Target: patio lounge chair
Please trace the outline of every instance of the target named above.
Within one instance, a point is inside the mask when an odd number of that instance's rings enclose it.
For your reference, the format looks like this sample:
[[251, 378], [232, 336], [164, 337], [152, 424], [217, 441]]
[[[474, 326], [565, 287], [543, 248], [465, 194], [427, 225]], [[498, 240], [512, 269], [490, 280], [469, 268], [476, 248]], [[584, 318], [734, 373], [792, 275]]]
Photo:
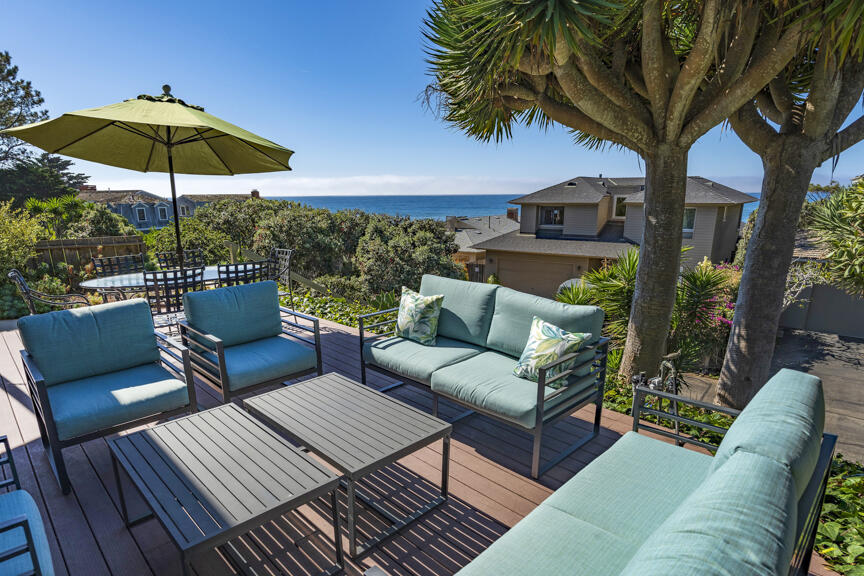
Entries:
[[[236, 394], [279, 383], [313, 373], [322, 374], [319, 319], [279, 307], [277, 284], [271, 280], [184, 294], [185, 321], [179, 323], [184, 344], [189, 347], [193, 368], [202, 378], [221, 393], [226, 404]], [[282, 312], [296, 316], [295, 322], [282, 317]], [[296, 319], [304, 319], [312, 326], [301, 324]], [[302, 336], [305, 331], [312, 336]]]
[[[729, 428], [714, 457], [631, 432], [583, 469], [457, 574], [463, 576], [532, 574], [538, 576], [754, 576], [787, 574], [806, 576], [837, 436], [822, 434], [825, 416], [821, 381], [815, 377], [784, 368], [765, 385]], [[640, 428], [639, 415], [655, 409], [642, 407], [642, 398], [649, 394], [704, 408], [723, 409], [658, 391], [638, 389], [633, 429]], [[680, 436], [681, 441], [704, 446], [701, 441]], [[717, 426], [687, 422], [717, 432]], [[664, 435], [675, 437], [667, 428]]]
[[[361, 381], [366, 384], [366, 371], [371, 369], [389, 376], [406, 383], [430, 389], [433, 397], [433, 414], [437, 415], [438, 399], [442, 397], [469, 408], [457, 420], [475, 411], [530, 433], [533, 437], [531, 476], [536, 478], [599, 434], [605, 378], [607, 339], [600, 337], [604, 314], [598, 307], [568, 305], [498, 286], [424, 275], [419, 292], [424, 295], [444, 294], [438, 326], [436, 346], [428, 346], [397, 336], [366, 336], [366, 330], [395, 323], [395, 317], [368, 325], [367, 319], [397, 312], [398, 308], [361, 316], [359, 327], [361, 342]], [[569, 332], [589, 332], [594, 336], [577, 351], [541, 368], [538, 382], [516, 377], [513, 370], [528, 340], [531, 323], [535, 315]], [[544, 428], [592, 403], [596, 406], [592, 431], [570, 446], [563, 449], [541, 467], [540, 458]], [[547, 371], [563, 363], [575, 360], [576, 365], [553, 378], [547, 378]]]
[[48, 294], [32, 289], [26, 281], [20, 271], [12, 268], [6, 276], [14, 282], [21, 296], [25, 302], [31, 315], [37, 314], [36, 304], [43, 304], [52, 308], [63, 309], [90, 305], [89, 299], [82, 294], [71, 293], [65, 294]]
[[33, 574], [44, 576], [54, 576], [54, 571], [50, 550], [43, 522], [38, 507], [30, 494], [22, 489], [8, 441], [7, 436], [0, 436], [0, 443], [6, 448], [0, 459], [0, 466], [7, 465], [10, 473], [5, 480], [0, 481], [0, 490], [14, 486], [15, 490], [0, 493], [0, 574], [6, 575]]
[[42, 441], [64, 494], [71, 489], [62, 454], [63, 448], [149, 422], [197, 410], [188, 349], [155, 331], [147, 302], [139, 298], [107, 304], [24, 317], [18, 320], [18, 327], [25, 349], [21, 351], [27, 384], [37, 418]]
[[[200, 249], [185, 249], [183, 252], [183, 267], [201, 267], [205, 266], [203, 251]], [[156, 254], [158, 265], [160, 270], [167, 270], [180, 267], [176, 251], [169, 251], [167, 252], [157, 252]]]

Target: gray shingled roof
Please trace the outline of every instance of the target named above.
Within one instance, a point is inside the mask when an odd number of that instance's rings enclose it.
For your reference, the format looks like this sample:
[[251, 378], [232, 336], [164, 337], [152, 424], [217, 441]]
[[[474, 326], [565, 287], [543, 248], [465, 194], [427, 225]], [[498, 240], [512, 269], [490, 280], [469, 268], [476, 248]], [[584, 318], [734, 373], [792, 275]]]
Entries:
[[98, 203], [110, 203], [115, 204], [119, 203], [130, 204], [134, 204], [139, 202], [147, 204], [154, 204], [161, 201], [170, 202], [170, 199], [163, 198], [155, 194], [142, 190], [108, 190], [104, 191], [84, 190], [77, 193], [77, 198], [85, 202]]
[[446, 222], [448, 227], [454, 232], [456, 242], [459, 246], [460, 252], [480, 251], [475, 247], [479, 243], [519, 229], [519, 222], [512, 220], [505, 214], [479, 217], [448, 217]]
[[[632, 203], [644, 203], [644, 187], [645, 178], [639, 177], [612, 178], [608, 177], [592, 177], [580, 176], [509, 201], [514, 204], [597, 204], [604, 196], [619, 195], [631, 196], [626, 201]], [[692, 204], [735, 205], [756, 201], [754, 197], [708, 179], [697, 176], [688, 177], [685, 203]]]
[[597, 258], [617, 258], [629, 249], [638, 245], [627, 242], [609, 242], [586, 240], [552, 239], [537, 238], [532, 234], [522, 234], [516, 231], [474, 245], [475, 249], [493, 250], [568, 256], [581, 256]]

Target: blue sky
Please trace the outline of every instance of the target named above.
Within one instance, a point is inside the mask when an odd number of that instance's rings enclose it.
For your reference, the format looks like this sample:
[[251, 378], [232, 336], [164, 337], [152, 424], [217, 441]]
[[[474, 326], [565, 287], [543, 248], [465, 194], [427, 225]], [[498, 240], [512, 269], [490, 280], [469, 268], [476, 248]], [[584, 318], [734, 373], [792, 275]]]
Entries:
[[[361, 2], [165, 2], [69, 1], [8, 2], [5, 12], [15, 11], [15, 17], [0, 20], [0, 50], [9, 50], [22, 75], [41, 90], [52, 117], [66, 111], [107, 104], [145, 93], [158, 94], [163, 83], [171, 84], [174, 95], [296, 151], [292, 173], [227, 177], [178, 176], [180, 193], [245, 192], [256, 186], [265, 195], [343, 194], [525, 193], [576, 175], [642, 175], [642, 162], [631, 152], [586, 150], [574, 145], [564, 130], [519, 129], [509, 143], [480, 144], [449, 128], [422, 107], [419, 98], [428, 81], [420, 30], [427, 2], [416, 0]], [[689, 171], [750, 192], [758, 191], [762, 175], [761, 161], [728, 130], [715, 128], [691, 150]], [[165, 174], [141, 174], [80, 161], [76, 164], [101, 188], [141, 188], [165, 195], [169, 190]], [[859, 144], [842, 155], [834, 177], [843, 182], [864, 171], [864, 145]], [[817, 171], [815, 180], [826, 183], [830, 177], [830, 162]]]

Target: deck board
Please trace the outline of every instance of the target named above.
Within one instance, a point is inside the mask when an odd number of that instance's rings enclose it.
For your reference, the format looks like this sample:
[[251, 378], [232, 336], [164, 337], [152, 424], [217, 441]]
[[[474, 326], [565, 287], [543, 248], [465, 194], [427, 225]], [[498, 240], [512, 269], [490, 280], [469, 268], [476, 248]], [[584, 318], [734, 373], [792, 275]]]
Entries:
[[[604, 410], [600, 436], [544, 475], [539, 482], [528, 477], [532, 439], [526, 434], [486, 417], [473, 416], [455, 424], [451, 443], [450, 500], [374, 550], [359, 562], [350, 562], [346, 574], [358, 576], [368, 567], [378, 566], [392, 576], [439, 576], [453, 574], [475, 557], [553, 492], [630, 429], [632, 421], [624, 415]], [[0, 331], [0, 434], [8, 435], [24, 488], [34, 496], [44, 520], [58, 576], [122, 575], [181, 575], [180, 557], [171, 539], [155, 520], [126, 529], [122, 522], [107, 442], [102, 438], [63, 450], [74, 490], [68, 497], [61, 494], [40, 441], [37, 424], [24, 382], [19, 353], [21, 346], [16, 330]], [[332, 532], [329, 522], [329, 503], [320, 499], [235, 541], [235, 548], [264, 573], [306, 575], [333, 559]], [[360, 485], [394, 509], [408, 510], [434, 493], [440, 477], [441, 443], [435, 442], [365, 479]], [[355, 330], [327, 321], [321, 321], [324, 369], [359, 380], [359, 344]], [[549, 455], [590, 431], [593, 414], [590, 405], [551, 427], [543, 438]], [[195, 561], [193, 572], [202, 576], [234, 574], [224, 559], [215, 551]], [[408, 386], [392, 390], [391, 395], [427, 412], [431, 411], [431, 395]], [[379, 531], [385, 523], [362, 505], [357, 530], [366, 535]], [[222, 396], [198, 381], [198, 403], [203, 409], [219, 405]], [[377, 389], [393, 382], [389, 378], [369, 372], [368, 383]], [[442, 401], [440, 413], [447, 419], [459, 413], [463, 408]], [[816, 559], [812, 575], [831, 575]], [[136, 514], [144, 502], [131, 502], [129, 514]], [[344, 514], [344, 493], [339, 502]]]

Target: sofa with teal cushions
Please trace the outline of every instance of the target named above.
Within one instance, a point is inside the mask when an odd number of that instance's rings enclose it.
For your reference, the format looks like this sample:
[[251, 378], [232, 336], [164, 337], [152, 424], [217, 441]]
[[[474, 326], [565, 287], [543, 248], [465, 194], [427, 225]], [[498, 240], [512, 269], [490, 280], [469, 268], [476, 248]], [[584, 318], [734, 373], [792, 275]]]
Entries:
[[7, 436], [0, 436], [0, 445], [4, 446], [5, 452], [0, 455], [0, 468], [5, 464], [9, 469], [5, 480], [0, 480], [0, 490], [15, 487], [12, 491], [0, 492], [0, 575], [11, 575], [36, 574], [43, 576], [54, 576], [53, 563], [44, 525], [38, 507], [30, 494], [22, 489], [8, 441]]
[[[179, 324], [183, 343], [189, 347], [193, 366], [197, 374], [220, 393], [226, 403], [235, 395], [313, 373], [322, 374], [320, 334], [318, 319], [279, 306], [278, 285], [272, 280], [197, 292], [186, 293], [183, 297], [185, 317]], [[301, 325], [300, 318], [308, 322]]]
[[[395, 317], [369, 324], [371, 318], [394, 314], [398, 309], [382, 311], [360, 317], [361, 360], [361, 380], [366, 384], [366, 370], [374, 370], [399, 380], [398, 384], [407, 383], [430, 389], [433, 397], [433, 413], [437, 413], [439, 396], [469, 408], [465, 415], [478, 412], [531, 433], [534, 439], [531, 474], [536, 478], [597, 435], [599, 431], [605, 378], [607, 339], [600, 337], [604, 314], [598, 307], [569, 305], [494, 285], [423, 275], [419, 292], [425, 296], [443, 294], [435, 345], [426, 345], [394, 335], [367, 335], [368, 330], [380, 330], [395, 323]], [[532, 320], [536, 316], [569, 332], [592, 333], [592, 338], [577, 351], [541, 368], [538, 383], [515, 376], [513, 370], [528, 340]], [[544, 428], [590, 403], [596, 404], [592, 432], [558, 453], [541, 467], [540, 455]], [[547, 379], [547, 372], [554, 367], [575, 360], [575, 366]]]
[[[714, 456], [630, 432], [571, 479], [462, 570], [458, 576], [512, 575], [565, 576], [748, 576], [806, 575], [836, 438], [824, 433], [824, 401], [820, 379], [785, 368], [767, 383], [729, 427]], [[638, 420], [646, 395], [706, 406], [687, 399], [645, 389], [639, 391], [634, 428], [644, 427]]]
[[62, 454], [63, 448], [152, 421], [197, 410], [189, 352], [184, 346], [155, 331], [148, 303], [143, 298], [22, 317], [16, 322], [25, 349], [21, 351], [27, 384], [34, 406], [42, 440], [64, 495], [71, 489]]

